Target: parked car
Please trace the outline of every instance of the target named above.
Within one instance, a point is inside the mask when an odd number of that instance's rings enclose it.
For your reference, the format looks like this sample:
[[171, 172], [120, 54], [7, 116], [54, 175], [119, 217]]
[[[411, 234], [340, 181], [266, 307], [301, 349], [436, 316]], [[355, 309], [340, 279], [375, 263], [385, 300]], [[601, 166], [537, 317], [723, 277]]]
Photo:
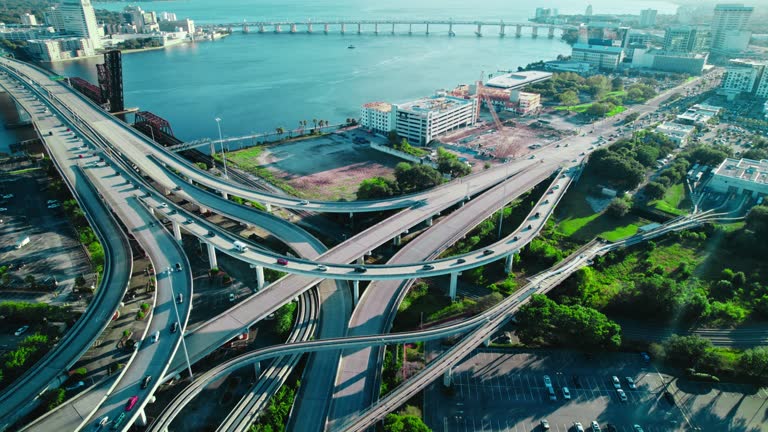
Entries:
[[636, 384], [633, 378], [631, 377], [625, 377], [625, 381], [627, 382], [628, 388], [633, 389], [637, 389]]
[[569, 400], [571, 399], [571, 395], [569, 390], [568, 387], [563, 387], [562, 390], [563, 396], [565, 400]]
[[576, 432], [584, 432], [584, 428], [582, 424], [579, 422], [575, 422], [574, 424], [574, 428]]
[[15, 336], [19, 336], [26, 332], [29, 328], [29, 327], [30, 326], [26, 325], [21, 327], [14, 333]]
[[598, 422], [592, 420], [591, 425], [592, 432], [601, 432], [600, 426], [599, 426]]
[[621, 388], [621, 384], [619, 378], [616, 376], [612, 376], [612, 382], [615, 389], [619, 389]]
[[620, 388], [616, 390], [619, 397], [622, 402], [627, 402], [628, 399], [623, 389]]
[[542, 419], [540, 423], [542, 431], [543, 430], [549, 430], [550, 428], [550, 426], [547, 420], [546, 419]]
[[546, 374], [543, 378], [545, 386], [548, 387], [552, 387], [552, 383], [550, 377], [547, 375]]

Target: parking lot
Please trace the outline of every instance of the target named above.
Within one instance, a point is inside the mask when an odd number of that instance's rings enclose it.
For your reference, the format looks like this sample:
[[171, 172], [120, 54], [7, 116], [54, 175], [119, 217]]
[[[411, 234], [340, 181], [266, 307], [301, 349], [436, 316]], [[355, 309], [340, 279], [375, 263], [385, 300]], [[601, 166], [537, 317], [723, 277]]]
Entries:
[[[502, 431], [515, 432], [542, 430], [540, 421], [545, 418], [554, 432], [575, 431], [574, 422], [580, 422], [586, 429], [594, 419], [603, 430], [632, 431], [634, 424], [640, 424], [645, 432], [688, 430], [689, 423], [703, 431], [762, 431], [768, 394], [766, 390], [739, 384], [712, 384], [681, 381], [660, 373], [651, 365], [644, 362], [637, 353], [615, 354], [601, 354], [590, 360], [581, 353], [566, 351], [542, 351], [528, 352], [512, 350], [481, 349], [454, 368], [452, 392], [445, 391], [441, 382], [433, 383], [425, 392], [425, 419], [432, 430], [446, 432]], [[611, 379], [615, 374], [619, 379], [628, 401], [621, 401]], [[550, 377], [556, 398], [553, 402], [543, 380], [545, 375]], [[672, 405], [664, 396], [665, 387], [674, 397], [676, 405]], [[636, 385], [636, 390], [629, 387], [625, 377], [631, 377]], [[563, 395], [563, 387], [569, 388], [570, 399], [566, 400]]]

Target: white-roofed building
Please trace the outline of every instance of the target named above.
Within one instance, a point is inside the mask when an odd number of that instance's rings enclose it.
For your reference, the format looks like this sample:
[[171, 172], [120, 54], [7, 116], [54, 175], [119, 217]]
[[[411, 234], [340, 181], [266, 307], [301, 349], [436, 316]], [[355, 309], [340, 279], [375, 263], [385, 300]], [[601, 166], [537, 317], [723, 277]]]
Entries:
[[764, 197], [768, 196], [768, 160], [734, 159], [726, 158], [714, 172], [713, 176], [708, 185], [712, 190], [721, 193], [728, 193], [749, 194], [755, 198], [760, 196]]

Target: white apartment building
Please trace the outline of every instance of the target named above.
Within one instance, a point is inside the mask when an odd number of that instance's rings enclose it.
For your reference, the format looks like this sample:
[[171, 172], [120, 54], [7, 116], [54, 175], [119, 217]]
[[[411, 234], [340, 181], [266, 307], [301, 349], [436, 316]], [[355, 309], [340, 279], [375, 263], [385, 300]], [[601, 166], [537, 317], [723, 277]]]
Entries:
[[416, 145], [426, 145], [435, 137], [443, 133], [472, 124], [476, 121], [478, 106], [477, 101], [464, 99], [448, 96], [434, 96], [407, 103], [394, 105], [395, 129], [399, 136], [407, 138], [410, 142]]
[[366, 128], [379, 133], [386, 134], [395, 129], [393, 105], [385, 102], [373, 102], [363, 105], [361, 111], [360, 124]]
[[656, 131], [665, 135], [680, 147], [687, 145], [689, 139], [695, 128], [694, 126], [668, 122], [660, 124], [656, 129]]
[[52, 8], [46, 12], [46, 22], [54, 27], [57, 31], [91, 40], [93, 48], [101, 48], [101, 37], [95, 15], [95, 12], [90, 0], [64, 0], [57, 8]]
[[572, 46], [572, 54], [571, 61], [576, 62], [584, 62], [590, 64], [591, 67], [598, 69], [615, 70], [623, 60], [624, 56], [624, 51], [622, 47], [585, 44], [577, 43]]
[[58, 38], [56, 39], [39, 39], [29, 40], [27, 48], [31, 55], [37, 59], [44, 62], [54, 62], [74, 58], [95, 55], [95, 49], [90, 39], [82, 38]]

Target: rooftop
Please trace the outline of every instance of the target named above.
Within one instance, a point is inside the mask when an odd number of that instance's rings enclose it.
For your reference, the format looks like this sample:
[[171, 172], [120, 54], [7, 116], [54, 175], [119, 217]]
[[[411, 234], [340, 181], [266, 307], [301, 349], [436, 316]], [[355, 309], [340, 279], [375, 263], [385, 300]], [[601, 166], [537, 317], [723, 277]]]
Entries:
[[370, 102], [372, 103], [368, 103], [364, 104], [364, 108], [372, 109], [377, 111], [384, 112], [391, 112], [392, 110], [392, 106], [390, 103], [382, 102]]
[[465, 105], [475, 103], [474, 101], [448, 96], [434, 96], [396, 105], [399, 111], [407, 111], [415, 113], [441, 113], [449, 111]]
[[487, 86], [508, 89], [520, 88], [530, 84], [550, 79], [553, 73], [537, 71], [526, 71], [520, 72], [506, 74], [494, 77], [485, 82]]
[[761, 184], [768, 185], [768, 160], [734, 159], [727, 157], [715, 171], [715, 175], [740, 179]]
[[687, 134], [692, 132], [695, 128], [694, 126], [675, 123], [665, 122], [657, 127], [657, 131], [665, 133], [683, 133]]

